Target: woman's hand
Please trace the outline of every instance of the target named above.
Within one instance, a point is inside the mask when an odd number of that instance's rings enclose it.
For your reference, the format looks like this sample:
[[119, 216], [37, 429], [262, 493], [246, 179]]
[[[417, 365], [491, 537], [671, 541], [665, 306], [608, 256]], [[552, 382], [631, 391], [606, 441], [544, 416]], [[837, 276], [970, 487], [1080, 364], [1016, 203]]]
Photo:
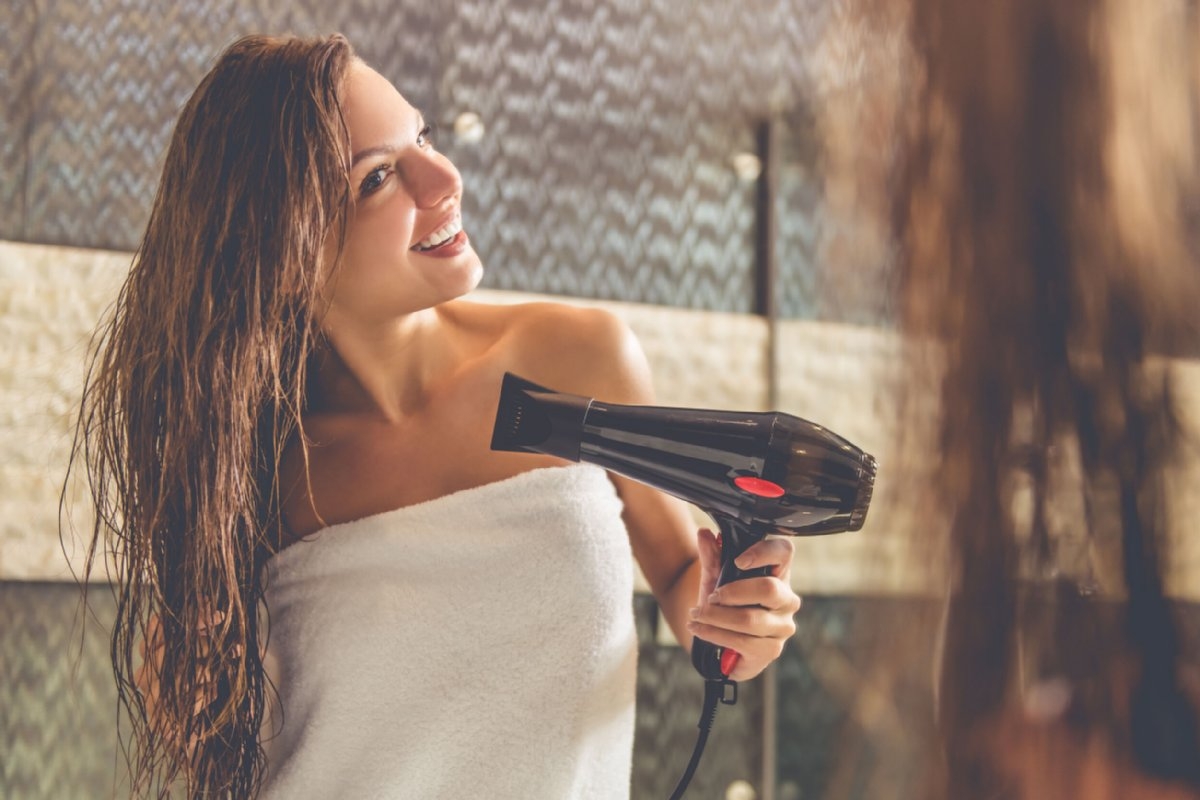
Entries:
[[160, 706], [159, 699], [159, 679], [164, 648], [162, 640], [162, 632], [159, 618], [157, 614], [151, 616], [147, 624], [146, 631], [141, 641], [141, 655], [142, 661], [134, 676], [134, 682], [141, 695], [148, 721], [151, 727], [156, 729], [159, 725]]
[[[144, 705], [147, 724], [154, 735], [182, 749], [189, 757], [200, 740], [194, 737], [185, 742], [180, 738], [186, 722], [179, 718], [179, 710], [165, 707], [161, 697], [163, 660], [165, 649], [162, 626], [158, 614], [153, 614], [149, 619], [141, 645], [142, 662], [134, 676], [134, 682]], [[191, 711], [192, 716], [197, 716], [219, 698], [219, 689], [208, 668], [201, 668], [196, 684], [191, 687], [194, 694]], [[197, 627], [201, 651], [205, 656], [212, 645], [207, 636], [224, 622], [224, 615], [214, 612]], [[240, 654], [241, 648], [236, 646], [232, 652]]]
[[781, 655], [786, 642], [797, 630], [793, 617], [801, 607], [801, 599], [790, 587], [789, 577], [794, 546], [788, 538], [765, 539], [748, 548], [735, 562], [740, 569], [771, 567], [771, 573], [767, 576], [737, 580], [716, 588], [721, 566], [719, 539], [711, 530], [701, 529], [697, 535], [701, 568], [699, 606], [691, 610], [688, 629], [697, 637], [718, 646], [736, 650], [741, 656], [730, 678], [737, 681], [753, 678]]

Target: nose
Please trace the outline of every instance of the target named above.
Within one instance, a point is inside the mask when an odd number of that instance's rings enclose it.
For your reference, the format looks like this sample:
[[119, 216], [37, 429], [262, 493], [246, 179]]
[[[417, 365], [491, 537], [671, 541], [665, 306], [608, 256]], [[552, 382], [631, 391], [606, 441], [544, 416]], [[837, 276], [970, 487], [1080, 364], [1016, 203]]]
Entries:
[[460, 196], [462, 191], [461, 175], [448, 158], [436, 151], [430, 150], [417, 156], [404, 170], [404, 177], [410, 193], [418, 207], [424, 209], [436, 208], [450, 199]]

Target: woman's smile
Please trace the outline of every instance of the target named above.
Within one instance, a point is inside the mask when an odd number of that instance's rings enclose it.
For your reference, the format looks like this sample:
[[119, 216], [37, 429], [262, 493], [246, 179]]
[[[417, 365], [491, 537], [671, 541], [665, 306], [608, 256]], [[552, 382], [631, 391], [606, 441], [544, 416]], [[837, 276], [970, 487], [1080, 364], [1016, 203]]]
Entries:
[[446, 256], [459, 254], [467, 244], [468, 239], [463, 227], [460, 213], [456, 210], [451, 218], [411, 248], [412, 251], [423, 255]]
[[426, 249], [412, 248], [417, 255], [439, 258], [448, 258], [456, 256], [466, 251], [469, 246], [469, 240], [465, 231], [460, 228], [457, 233], [438, 244]]

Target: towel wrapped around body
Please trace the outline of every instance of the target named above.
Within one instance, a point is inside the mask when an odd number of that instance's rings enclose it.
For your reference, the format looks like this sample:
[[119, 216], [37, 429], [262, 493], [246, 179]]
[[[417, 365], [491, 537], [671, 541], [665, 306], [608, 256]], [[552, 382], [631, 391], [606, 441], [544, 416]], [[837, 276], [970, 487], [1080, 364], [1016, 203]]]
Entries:
[[633, 562], [619, 499], [604, 470], [586, 464], [535, 469], [500, 481], [324, 529], [276, 554], [267, 564], [265, 593], [270, 620], [267, 667], [279, 696], [262, 735], [269, 762], [263, 797], [273, 800], [315, 798], [617, 798], [629, 796], [637, 654], [632, 608]]

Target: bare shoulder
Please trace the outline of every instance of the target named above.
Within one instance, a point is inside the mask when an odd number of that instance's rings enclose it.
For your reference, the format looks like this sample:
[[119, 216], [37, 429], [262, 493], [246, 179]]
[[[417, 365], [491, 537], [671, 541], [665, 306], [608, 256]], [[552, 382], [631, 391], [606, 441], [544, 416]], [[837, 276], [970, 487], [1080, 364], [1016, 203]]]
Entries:
[[553, 389], [623, 403], [650, 403], [653, 398], [651, 373], [641, 346], [628, 324], [616, 314], [606, 309], [553, 302], [533, 302], [508, 306], [503, 338], [498, 342], [498, 357], [510, 371]]

